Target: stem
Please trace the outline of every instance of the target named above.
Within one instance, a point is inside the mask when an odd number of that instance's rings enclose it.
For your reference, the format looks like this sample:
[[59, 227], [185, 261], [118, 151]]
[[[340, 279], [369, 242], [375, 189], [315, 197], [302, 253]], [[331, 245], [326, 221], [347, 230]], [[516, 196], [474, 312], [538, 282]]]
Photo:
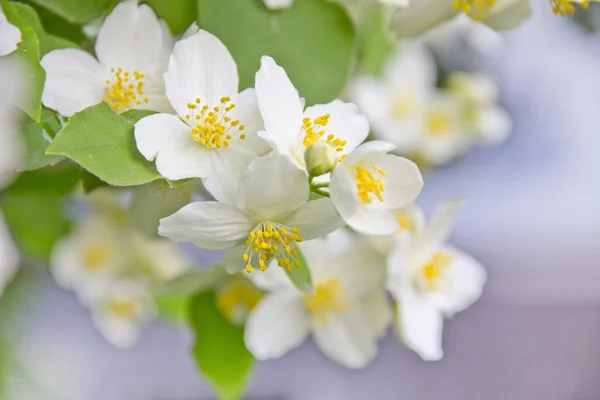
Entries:
[[324, 197], [330, 197], [329, 193], [322, 190], [318, 188], [314, 187], [311, 188], [312, 192]]
[[320, 183], [316, 184], [311, 184], [311, 188], [317, 189], [322, 188], [327, 188], [329, 187], [329, 183]]

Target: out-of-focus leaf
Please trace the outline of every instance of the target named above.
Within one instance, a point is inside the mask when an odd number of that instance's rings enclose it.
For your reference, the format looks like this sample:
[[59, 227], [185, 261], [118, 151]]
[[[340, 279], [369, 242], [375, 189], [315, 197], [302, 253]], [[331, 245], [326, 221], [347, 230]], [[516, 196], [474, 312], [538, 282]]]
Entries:
[[205, 291], [194, 297], [190, 302], [189, 317], [189, 322], [195, 334], [195, 342], [193, 348], [193, 356], [200, 370], [207, 379], [220, 398], [226, 400], [240, 399], [244, 393], [254, 366], [254, 359], [251, 353], [246, 349], [244, 341], [244, 328], [234, 325], [225, 319], [219, 311], [215, 299], [215, 293], [211, 291]]
[[380, 74], [387, 58], [396, 45], [395, 39], [391, 33], [389, 26], [389, 16], [387, 8], [383, 7], [372, 7], [364, 11], [366, 12], [361, 18], [361, 25], [359, 37], [359, 65], [361, 73], [378, 76]]
[[351, 69], [354, 53], [356, 35], [351, 21], [343, 7], [325, 0], [295, 0], [290, 9], [274, 12], [269, 11], [261, 0], [198, 0], [198, 19], [200, 26], [220, 38], [232, 54], [237, 63], [240, 77], [240, 88], [254, 87], [255, 73], [259, 70], [261, 56], [266, 55], [273, 57], [278, 64], [284, 67], [290, 78], [308, 104], [326, 103], [338, 97], [345, 85]]
[[81, 170], [74, 164], [67, 162], [62, 162], [51, 167], [47, 167], [32, 171], [23, 172], [18, 178], [7, 190], [8, 193], [13, 194], [61, 196], [71, 193], [80, 179]]
[[221, 282], [224, 278], [229, 276], [226, 272], [222, 265], [216, 265], [210, 268], [204, 268], [191, 270], [166, 283], [160, 288], [159, 292], [167, 294], [172, 293], [178, 293], [190, 295], [196, 294], [213, 288]]
[[83, 24], [99, 17], [110, 10], [119, 0], [30, 0], [34, 3], [51, 11], [69, 22], [76, 24]]
[[98, 188], [108, 186], [108, 184], [92, 174], [87, 171], [82, 169], [81, 172], [81, 179], [82, 187], [85, 193], [89, 193], [93, 191]]
[[187, 320], [187, 316], [188, 304], [190, 300], [190, 294], [170, 292], [172, 293], [160, 293], [155, 296], [155, 301], [159, 317], [174, 324], [184, 324]]
[[196, 14], [197, 0], [145, 0], [154, 10], [159, 17], [165, 20], [173, 34], [177, 35], [183, 33], [196, 19]]
[[60, 130], [61, 126], [56, 113], [50, 110], [44, 108], [42, 111], [42, 118], [39, 124], [32, 119], [28, 115], [24, 115], [21, 126], [21, 131], [24, 138], [26, 152], [21, 170], [32, 170], [55, 164], [63, 159], [63, 157], [46, 155], [45, 152], [51, 141], [54, 134]]
[[106, 103], [101, 103], [84, 110], [74, 115], [55, 138], [47, 150], [47, 154], [69, 157], [91, 173], [111, 185], [120, 186], [140, 185], [161, 178], [153, 164], [145, 159], [138, 151], [135, 143], [133, 122], [135, 118], [130, 115], [124, 117], [113, 112]]
[[296, 267], [292, 265], [291, 271], [284, 267], [283, 268], [294, 285], [302, 292], [308, 292], [312, 290], [312, 277], [305, 258], [302, 253], [298, 245], [295, 249], [297, 253], [296, 259], [300, 261], [300, 266]]
[[37, 122], [40, 122], [42, 106], [41, 98], [45, 82], [45, 72], [39, 63], [40, 53], [40, 44], [38, 38], [34, 29], [20, 13], [20, 4], [6, 1], [0, 1], [2, 9], [8, 21], [17, 27], [21, 32], [21, 40], [16, 51], [5, 57], [11, 61], [17, 63], [21, 71], [22, 79], [26, 85], [27, 93], [23, 96], [20, 107]]

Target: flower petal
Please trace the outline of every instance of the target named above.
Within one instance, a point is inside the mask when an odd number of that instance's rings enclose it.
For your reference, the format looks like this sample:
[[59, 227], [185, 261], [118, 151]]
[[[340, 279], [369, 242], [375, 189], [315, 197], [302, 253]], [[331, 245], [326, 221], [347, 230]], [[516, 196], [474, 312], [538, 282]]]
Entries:
[[293, 0], [264, 0], [265, 5], [271, 10], [275, 10], [289, 8], [292, 4]]
[[338, 166], [333, 172], [331, 176], [330, 188], [330, 197], [340, 215], [343, 219], [347, 219], [357, 212], [359, 205], [359, 199], [356, 185], [350, 173], [342, 166]]
[[245, 215], [229, 204], [212, 202], [197, 202], [189, 204], [170, 216], [160, 220], [159, 235], [181, 242], [191, 242], [202, 248], [212, 250], [224, 249], [234, 246], [241, 240], [246, 238], [253, 227]]
[[272, 262], [264, 272], [259, 269], [256, 269], [251, 273], [245, 276], [252, 281], [257, 287], [265, 291], [271, 292], [284, 290], [287, 289], [294, 291], [296, 290], [293, 285], [290, 279], [285, 272], [283, 268], [279, 267], [276, 262]]
[[310, 322], [306, 311], [302, 304], [300, 294], [293, 290], [284, 290], [266, 295], [251, 312], [246, 322], [245, 337], [246, 346], [258, 360], [264, 360], [278, 358], [302, 344], [308, 335]]
[[384, 155], [395, 149], [396, 145], [389, 142], [377, 140], [373, 140], [362, 144], [351, 153], [347, 157], [340, 165], [347, 168], [358, 162], [363, 162], [366, 160], [373, 160], [374, 162]]
[[207, 148], [190, 138], [191, 128], [174, 115], [164, 114], [156, 114], [141, 119], [135, 126], [134, 132], [138, 149], [148, 161], [156, 159], [157, 170], [166, 178], [172, 180], [198, 177], [203, 178], [210, 172], [210, 156]]
[[266, 131], [261, 133], [262, 137], [269, 142], [275, 151], [281, 155], [287, 154], [300, 140], [303, 115], [303, 105], [298, 93], [283, 68], [277, 65], [271, 57], [263, 56], [261, 60], [261, 66], [256, 75], [256, 91], [260, 110], [264, 120]]
[[363, 300], [363, 306], [365, 309], [365, 313], [368, 320], [366, 325], [371, 328], [374, 335], [378, 338], [385, 336], [387, 329], [392, 321], [393, 315], [391, 304], [385, 291], [380, 288], [376, 288], [366, 295]]
[[397, 316], [399, 323], [398, 329], [400, 337], [405, 344], [419, 355], [423, 359], [427, 361], [434, 361], [443, 358], [442, 342], [443, 320], [442, 314], [432, 302], [429, 302], [426, 296], [419, 297], [411, 291], [407, 290], [398, 298], [398, 307]]
[[21, 33], [19, 29], [15, 26], [7, 22], [6, 18], [0, 8], [0, 56], [4, 56], [9, 54], [16, 50], [21, 40]]
[[2, 258], [0, 260], [0, 298], [4, 289], [13, 278], [15, 275], [19, 266], [19, 254], [17, 249], [14, 244], [6, 226], [5, 226], [3, 214], [0, 211], [0, 254], [2, 254]]
[[515, 29], [532, 16], [533, 12], [530, 2], [527, 0], [499, 0], [494, 6], [491, 11], [482, 21], [484, 23], [493, 29], [499, 31]]
[[235, 98], [236, 107], [230, 111], [229, 115], [232, 120], [239, 120], [241, 125], [244, 125], [244, 130], [239, 133], [246, 136], [244, 140], [235, 140], [235, 137], [231, 142], [231, 146], [239, 146], [252, 151], [259, 155], [265, 155], [272, 149], [268, 144], [256, 134], [264, 129], [264, 123], [258, 105], [258, 100], [254, 88], [248, 88], [238, 94]]
[[92, 321], [95, 327], [110, 344], [118, 348], [127, 348], [132, 346], [139, 340], [140, 332], [140, 324], [135, 320], [120, 318], [105, 312], [93, 314]]
[[43, 104], [47, 107], [58, 111], [61, 115], [69, 117], [78, 112], [90, 106], [100, 103], [105, 95], [103, 71], [99, 63], [90, 55], [84, 51], [73, 49], [61, 49], [50, 52], [42, 58], [41, 64], [46, 72], [46, 79], [42, 99]]
[[171, 103], [179, 115], [183, 117], [189, 112], [187, 104], [195, 102], [198, 97], [202, 104], [211, 107], [219, 106], [221, 98], [227, 96], [235, 99], [238, 89], [238, 76], [236, 64], [226, 47], [218, 38], [206, 31], [200, 30], [195, 34], [176, 43], [170, 58], [168, 70], [165, 75], [166, 93]]
[[368, 325], [366, 315], [362, 307], [354, 307], [342, 312], [334, 315], [329, 323], [323, 326], [313, 326], [313, 336], [316, 344], [322, 352], [334, 361], [348, 368], [363, 368], [376, 357], [377, 349], [377, 338]]
[[290, 227], [296, 226], [299, 230], [303, 240], [310, 240], [330, 233], [343, 226], [344, 222], [337, 213], [332, 201], [328, 197], [307, 202], [300, 206], [290, 217], [285, 223]]
[[240, 184], [238, 196], [236, 202], [239, 209], [244, 210], [258, 220], [265, 220], [276, 219], [286, 213], [292, 212], [308, 201], [309, 193], [309, 187], [306, 173], [298, 168], [285, 157], [275, 156], [264, 156], [253, 161], [245, 173]]
[[378, 236], [385, 235], [390, 235], [396, 233], [400, 227], [397, 220], [391, 211], [366, 205], [361, 204], [358, 208], [356, 212], [347, 218], [344, 218], [346, 222], [351, 228], [360, 233], [366, 235], [374, 235]]
[[128, 0], [117, 5], [105, 20], [98, 33], [95, 49], [99, 61], [106, 68], [121, 68], [132, 73], [137, 70], [146, 74], [150, 72], [147, 68], [152, 68], [157, 63], [165, 63], [164, 57], [166, 54], [163, 50], [163, 43], [165, 39], [161, 25], [151, 8], [144, 4], [138, 6], [138, 2], [134, 0]]
[[462, 204], [462, 200], [457, 199], [445, 201], [437, 207], [430, 219], [425, 229], [422, 234], [421, 245], [430, 246], [441, 246], [446, 242], [451, 233], [456, 221], [459, 208]]
[[304, 115], [312, 120], [318, 117], [326, 114], [330, 115], [329, 121], [325, 129], [327, 134], [334, 134], [336, 138], [347, 141], [343, 151], [339, 154], [347, 154], [351, 152], [360, 144], [365, 140], [369, 132], [369, 124], [365, 116], [359, 113], [359, 109], [355, 104], [343, 102], [339, 100], [335, 100], [327, 104], [311, 106], [307, 108]]
[[402, 37], [406, 37], [410, 38], [418, 36], [424, 33], [431, 28], [453, 17], [457, 14], [457, 10], [453, 8], [452, 1], [444, 0], [422, 0], [420, 1], [412, 1], [409, 7], [403, 8], [396, 8], [392, 15], [392, 28]]
[[385, 176], [381, 177], [384, 183], [383, 196], [383, 207], [390, 209], [395, 209], [403, 207], [413, 202], [420, 192], [423, 186], [423, 179], [420, 170], [414, 162], [402, 157], [388, 154], [380, 158], [377, 162], [377, 166], [385, 172]]

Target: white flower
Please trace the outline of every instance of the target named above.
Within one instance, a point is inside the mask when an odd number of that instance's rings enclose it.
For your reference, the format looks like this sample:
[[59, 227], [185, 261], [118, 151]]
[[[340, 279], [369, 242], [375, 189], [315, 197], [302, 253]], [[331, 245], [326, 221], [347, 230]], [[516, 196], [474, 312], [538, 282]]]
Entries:
[[79, 297], [82, 302], [87, 303], [107, 286], [117, 276], [122, 273], [133, 261], [129, 230], [116, 228], [108, 219], [101, 215], [81, 219], [76, 225], [70, 235], [60, 240], [55, 246], [52, 252], [50, 262], [50, 269], [54, 278], [63, 288], [77, 291]]
[[475, 136], [476, 141], [485, 145], [496, 145], [506, 140], [510, 133], [512, 128], [511, 118], [505, 110], [497, 105], [498, 95], [498, 88], [492, 80], [481, 74], [455, 73], [448, 78], [448, 85], [451, 92], [460, 98], [463, 103], [464, 112], [466, 116], [470, 129]]
[[360, 146], [341, 163], [334, 170], [331, 177], [330, 194], [332, 200], [341, 216], [348, 225], [358, 232], [370, 235], [388, 235], [397, 231], [401, 227], [391, 211], [409, 205], [421, 191], [423, 184], [422, 176], [417, 166], [411, 161], [402, 157], [386, 154], [396, 147], [390, 143], [379, 141], [371, 141]]
[[0, 9], [0, 56], [4, 56], [11, 53], [17, 49], [18, 45], [21, 41], [21, 33], [19, 29], [15, 26], [8, 22], [6, 17], [1, 8]]
[[336, 150], [339, 155], [338, 160], [340, 161], [366, 139], [369, 131], [368, 123], [365, 117], [358, 113], [358, 108], [353, 104], [335, 100], [328, 104], [311, 106], [304, 110], [304, 101], [299, 95], [283, 68], [277, 65], [271, 57], [263, 56], [261, 60], [261, 67], [256, 76], [256, 92], [261, 113], [264, 120], [265, 131], [259, 132], [259, 136], [265, 139], [277, 154], [287, 157], [301, 168], [306, 169], [304, 158], [304, 153], [307, 147], [318, 142], [326, 142], [331, 144]]
[[265, 6], [271, 10], [276, 10], [289, 8], [292, 4], [294, 0], [264, 0]]
[[44, 56], [40, 63], [46, 72], [46, 81], [42, 99], [44, 105], [57, 111], [64, 116], [70, 116], [88, 107], [106, 101], [116, 112], [122, 112], [132, 109], [143, 109], [169, 112], [171, 108], [165, 96], [163, 74], [167, 66], [169, 51], [172, 45], [171, 35], [163, 27], [152, 10], [146, 4], [138, 5], [136, 0], [128, 0], [117, 5], [111, 14], [107, 17], [99, 31], [95, 49], [97, 60], [85, 51], [73, 49], [61, 49], [53, 51]]
[[110, 344], [122, 348], [129, 347], [137, 342], [141, 325], [153, 319], [155, 315], [155, 308], [154, 301], [146, 286], [135, 281], [116, 281], [111, 284], [94, 302], [91, 306], [93, 315], [92, 320], [95, 326]]
[[510, 30], [516, 28], [532, 15], [532, 10], [528, 0], [412, 0], [408, 7], [395, 9], [392, 18], [392, 26], [402, 37], [416, 37], [443, 22], [451, 19], [459, 13], [463, 12], [472, 18], [485, 24], [496, 30]]
[[343, 225], [330, 199], [325, 198], [309, 202], [309, 184], [305, 173], [284, 157], [274, 156], [265, 156], [254, 161], [248, 168], [240, 182], [238, 192], [232, 204], [212, 201], [191, 203], [172, 215], [160, 221], [159, 234], [177, 241], [192, 242], [204, 249], [231, 249], [225, 253], [226, 265], [230, 271], [238, 271], [245, 266], [249, 273], [257, 265], [263, 270], [271, 259], [277, 259], [280, 265], [286, 265], [290, 268], [296, 263], [294, 245], [301, 240], [308, 240], [328, 234]]
[[422, 234], [409, 238], [403, 237], [397, 239], [396, 247], [388, 260], [388, 277], [387, 288], [398, 303], [397, 309], [398, 329], [399, 334], [404, 343], [426, 360], [438, 360], [443, 356], [442, 341], [443, 319], [448, 318], [468, 307], [480, 297], [486, 278], [485, 270], [480, 263], [470, 256], [445, 243], [454, 221], [458, 202], [449, 202], [439, 208]]
[[0, 86], [2, 89], [0, 100], [0, 189], [12, 181], [16, 175], [24, 156], [24, 144], [21, 138], [21, 133], [19, 127], [19, 114], [15, 112], [16, 108], [15, 105], [20, 101], [19, 96], [23, 90], [23, 78], [19, 72], [19, 64], [14, 63], [10, 60], [0, 59]]
[[133, 248], [135, 255], [132, 269], [143, 275], [148, 275], [149, 281], [160, 283], [164, 283], [182, 274], [190, 269], [192, 262], [174, 242], [160, 238], [149, 238], [132, 230]]
[[255, 135], [263, 126], [254, 89], [248, 89], [238, 94], [238, 76], [235, 62], [225, 46], [212, 34], [202, 30], [197, 33], [176, 43], [165, 78], [167, 96], [180, 117], [167, 114], [156, 114], [140, 120], [135, 127], [135, 135], [138, 149], [149, 160], [155, 160], [158, 171], [167, 178], [173, 180], [197, 177], [202, 178], [205, 186], [219, 201], [230, 201], [236, 193], [227, 190], [234, 188], [248, 165], [255, 158], [268, 152], [268, 145]]
[[293, 286], [281, 268], [271, 267], [264, 272], [250, 275], [255, 284], [268, 292], [250, 314], [246, 323], [245, 338], [246, 345], [256, 358], [260, 360], [279, 358], [304, 342], [310, 332], [320, 350], [331, 359], [349, 368], [362, 368], [375, 358], [377, 350], [377, 341], [384, 333], [390, 321], [390, 306], [381, 285], [382, 274], [380, 266], [375, 264], [372, 252], [365, 243], [340, 230], [327, 237], [299, 245], [311, 271], [314, 288], [313, 293], [301, 293]]
[[405, 237], [420, 236], [425, 227], [425, 217], [423, 209], [414, 203], [410, 204], [410, 205], [391, 211], [392, 214], [397, 220], [399, 227], [398, 231], [388, 236], [367, 236], [366, 239], [368, 242], [382, 257], [387, 258], [393, 249], [397, 237]]
[[0, 291], [0, 297], [2, 296], [4, 289], [12, 280], [18, 269], [20, 260], [19, 253], [13, 242], [10, 234], [5, 224], [3, 215], [0, 211]]

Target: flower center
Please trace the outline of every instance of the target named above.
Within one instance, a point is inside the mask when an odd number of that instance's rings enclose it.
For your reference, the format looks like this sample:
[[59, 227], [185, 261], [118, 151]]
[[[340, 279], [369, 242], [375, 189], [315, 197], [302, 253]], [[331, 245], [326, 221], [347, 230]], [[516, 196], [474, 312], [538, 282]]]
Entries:
[[356, 172], [355, 181], [360, 202], [363, 204], [370, 204], [375, 197], [381, 202], [383, 201], [384, 182], [382, 178], [375, 176], [386, 176], [385, 171], [375, 165], [371, 167], [372, 172], [367, 168], [358, 166], [360, 167], [356, 167]]
[[[549, 0], [552, 7], [553, 13], [561, 15], [571, 14], [575, 12], [575, 8], [573, 4], [573, 0]], [[580, 2], [575, 1], [582, 7], [587, 8], [589, 4], [588, 0]]]
[[205, 146], [210, 149], [215, 148], [228, 147], [231, 140], [237, 136], [243, 141], [247, 136], [243, 133], [245, 126], [240, 124], [240, 120], [233, 120], [228, 116], [229, 112], [235, 108], [235, 104], [231, 103], [231, 97], [221, 97], [219, 106], [211, 108], [207, 105], [200, 106], [201, 100], [197, 97], [194, 103], [188, 103], [188, 113], [185, 117], [192, 127], [191, 139]]
[[247, 248], [241, 259], [247, 262], [246, 269], [249, 274], [253, 269], [252, 262], [257, 260], [259, 266], [262, 271], [266, 270], [268, 262], [273, 259], [277, 259], [279, 267], [286, 267], [290, 272], [292, 269], [292, 263], [290, 259], [294, 260], [294, 266], [300, 267], [301, 262], [296, 258], [297, 254], [296, 250], [292, 248], [296, 243], [302, 241], [298, 228], [294, 227], [290, 230], [281, 225], [274, 223], [260, 223], [250, 232], [245, 244]]
[[[309, 118], [304, 118], [302, 129], [305, 133], [303, 144], [305, 147], [309, 147], [323, 140], [332, 145], [338, 153], [343, 151], [347, 141], [336, 138], [334, 134], [329, 134], [325, 136], [326, 131], [323, 128], [328, 125], [330, 114], [326, 114], [312, 120]], [[338, 158], [338, 162], [343, 161], [347, 155], [342, 155]]]
[[402, 212], [396, 212], [395, 215], [401, 230], [411, 230], [412, 228], [412, 222], [410, 217], [406, 214]]
[[145, 75], [135, 70], [133, 74], [120, 68], [111, 68], [111, 78], [106, 80], [104, 89], [106, 94], [103, 100], [108, 103], [110, 107], [117, 111], [124, 111], [129, 109], [135, 105], [140, 105], [149, 101], [148, 97], [141, 97], [145, 94], [143, 88]]
[[107, 305], [109, 312], [117, 316], [122, 318], [129, 319], [134, 317], [136, 313], [135, 311], [135, 307], [132, 301], [119, 299], [111, 299]]
[[340, 312], [353, 305], [341, 286], [338, 278], [333, 278], [327, 281], [316, 285], [314, 292], [302, 294], [304, 304], [306, 308], [312, 315], [316, 324], [322, 326], [329, 323], [334, 313]]
[[413, 96], [406, 95], [400, 96], [395, 99], [393, 103], [392, 112], [395, 117], [402, 118], [407, 116], [413, 111], [415, 102], [412, 97]]
[[441, 110], [431, 110], [427, 113], [425, 122], [427, 134], [428, 133], [433, 136], [438, 136], [442, 135], [447, 132], [451, 129], [452, 123], [450, 115], [446, 112]]
[[261, 293], [248, 282], [245, 280], [232, 283], [227, 286], [217, 294], [217, 305], [224, 316], [234, 323], [240, 325], [244, 323], [249, 313], [257, 304], [261, 297]]
[[422, 266], [420, 271], [423, 285], [427, 290], [432, 291], [438, 290], [439, 288], [440, 281], [444, 273], [452, 261], [452, 256], [440, 252], [436, 252], [431, 260]]
[[453, 5], [454, 9], [461, 9], [467, 15], [477, 20], [483, 19], [489, 11], [495, 4], [497, 0], [454, 0]]
[[101, 269], [104, 263], [108, 260], [109, 256], [109, 251], [106, 245], [101, 243], [98, 243], [91, 246], [84, 251], [83, 258], [83, 263], [85, 268], [91, 271]]

